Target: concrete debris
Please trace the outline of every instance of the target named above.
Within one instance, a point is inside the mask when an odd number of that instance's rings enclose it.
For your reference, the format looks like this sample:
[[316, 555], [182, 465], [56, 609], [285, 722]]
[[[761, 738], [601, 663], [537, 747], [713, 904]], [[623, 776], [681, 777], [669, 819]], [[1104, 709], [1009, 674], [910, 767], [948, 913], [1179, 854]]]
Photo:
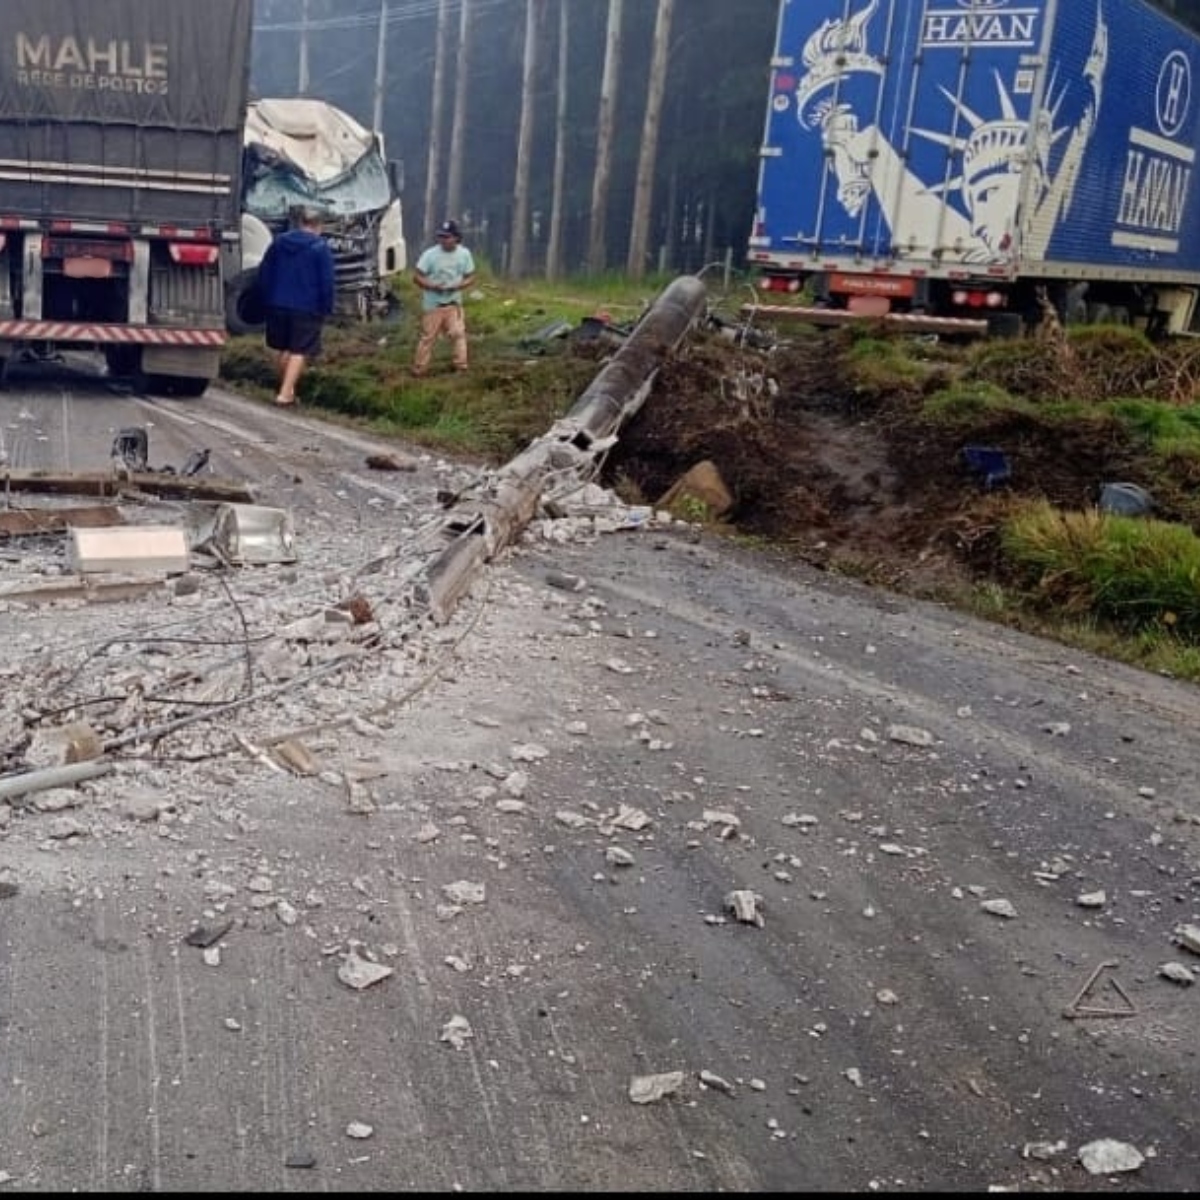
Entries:
[[516, 762], [534, 762], [548, 757], [549, 753], [547, 748], [539, 744], [530, 743], [514, 745], [510, 751], [510, 758]]
[[1077, 897], [1076, 903], [1079, 907], [1087, 909], [1101, 909], [1107, 904], [1107, 896], [1105, 891], [1100, 890], [1095, 892], [1083, 894]]
[[678, 479], [658, 501], [657, 507], [671, 513], [675, 517], [686, 520], [710, 520], [722, 518], [730, 512], [734, 503], [734, 497], [715, 463], [710, 460], [704, 460], [694, 466]]
[[183, 939], [184, 943], [195, 948], [205, 949], [217, 943], [233, 928], [234, 922], [231, 918], [214, 925], [199, 925], [192, 929]]
[[474, 1032], [469, 1022], [464, 1016], [456, 1014], [445, 1023], [441, 1031], [439, 1041], [450, 1044], [455, 1050], [461, 1050], [469, 1040], [474, 1039]]
[[83, 802], [83, 797], [79, 792], [68, 789], [51, 789], [41, 793], [33, 801], [33, 807], [39, 812], [58, 812], [77, 807]]
[[1200, 955], [1200, 926], [1193, 924], [1189, 924], [1176, 927], [1175, 934], [1179, 944], [1182, 948], [1194, 954]]
[[732, 1097], [735, 1093], [734, 1086], [722, 1077], [708, 1070], [702, 1070], [699, 1074], [700, 1083], [707, 1088], [721, 1092]]
[[702, 822], [704, 827], [718, 826], [722, 827], [721, 831], [722, 837], [729, 837], [740, 829], [741, 822], [739, 817], [731, 812], [719, 810], [705, 810], [702, 815]]
[[1192, 986], [1196, 980], [1196, 974], [1182, 963], [1170, 962], [1161, 965], [1158, 972], [1160, 976], [1172, 982], [1184, 987]]
[[274, 744], [271, 751], [279, 762], [297, 776], [310, 777], [319, 774], [321, 769], [319, 761], [304, 744], [293, 738]]
[[1143, 1154], [1131, 1145], [1112, 1139], [1099, 1139], [1083, 1146], [1079, 1151], [1079, 1160], [1090, 1175], [1103, 1176], [1136, 1171], [1140, 1169], [1145, 1161]]
[[443, 893], [451, 903], [456, 905], [477, 904], [483, 904], [486, 900], [486, 884], [462, 880], [445, 885], [441, 889]]
[[72, 817], [60, 817], [51, 822], [47, 832], [48, 837], [55, 840], [65, 840], [77, 837], [88, 836], [89, 828]]
[[1040, 1161], [1047, 1161], [1064, 1152], [1068, 1149], [1068, 1144], [1064, 1141], [1052, 1142], [1043, 1141], [1027, 1143], [1022, 1148], [1022, 1158]]
[[373, 1135], [374, 1131], [373, 1127], [369, 1124], [358, 1121], [351, 1121], [346, 1128], [346, 1135], [351, 1138], [360, 1140], [369, 1138]]
[[394, 969], [361, 957], [353, 947], [345, 954], [337, 972], [337, 977], [346, 986], [355, 990], [363, 990], [376, 984], [394, 974]]
[[607, 819], [603, 824], [612, 829], [621, 829], [634, 832], [638, 832], [651, 824], [651, 819], [643, 810], [625, 804], [621, 804], [616, 814]]
[[529, 784], [529, 777], [526, 772], [517, 770], [506, 776], [501, 783], [502, 790], [510, 797], [518, 799], [524, 796]]
[[546, 574], [545, 581], [550, 587], [569, 592], [580, 592], [586, 589], [586, 580], [580, 576], [558, 571], [551, 571]]
[[726, 908], [732, 911], [737, 921], [746, 924], [753, 924], [761, 928], [764, 924], [764, 918], [758, 907], [764, 902], [762, 896], [752, 890], [743, 889], [730, 892], [725, 899]]
[[685, 1082], [685, 1074], [682, 1070], [672, 1072], [633, 1077], [629, 1083], [628, 1094], [630, 1100], [635, 1104], [644, 1105], [657, 1102], [678, 1092]]
[[621, 847], [613, 845], [606, 848], [605, 853], [606, 862], [610, 865], [620, 867], [632, 867], [636, 861], [633, 854]]
[[1016, 908], [1011, 902], [1005, 899], [984, 900], [979, 907], [986, 913], [1004, 919], [1014, 919], [1018, 914]]
[[920, 728], [899, 724], [888, 726], [887, 735], [889, 741], [919, 748], [928, 748], [935, 744], [934, 735], [928, 731]]
[[569, 828], [576, 829], [580, 829], [589, 826], [592, 822], [586, 817], [580, 814], [570, 810], [558, 810], [555, 814], [555, 819], [561, 824]]

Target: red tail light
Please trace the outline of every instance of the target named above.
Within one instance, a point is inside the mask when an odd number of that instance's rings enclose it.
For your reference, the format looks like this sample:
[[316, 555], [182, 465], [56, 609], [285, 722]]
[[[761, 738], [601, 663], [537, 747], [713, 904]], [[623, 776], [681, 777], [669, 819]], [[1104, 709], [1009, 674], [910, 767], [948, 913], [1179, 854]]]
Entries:
[[218, 246], [192, 243], [169, 243], [169, 251], [172, 261], [179, 265], [200, 267], [213, 265], [218, 261], [219, 251]]

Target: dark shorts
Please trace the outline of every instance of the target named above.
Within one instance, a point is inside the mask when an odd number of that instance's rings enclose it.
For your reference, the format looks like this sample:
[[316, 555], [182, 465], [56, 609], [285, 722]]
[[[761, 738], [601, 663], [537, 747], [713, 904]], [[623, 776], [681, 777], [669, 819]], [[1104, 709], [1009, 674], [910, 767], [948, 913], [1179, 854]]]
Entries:
[[271, 349], [311, 357], [318, 355], [321, 349], [321, 337], [324, 320], [322, 316], [285, 309], [269, 308], [266, 313], [265, 336], [266, 345]]

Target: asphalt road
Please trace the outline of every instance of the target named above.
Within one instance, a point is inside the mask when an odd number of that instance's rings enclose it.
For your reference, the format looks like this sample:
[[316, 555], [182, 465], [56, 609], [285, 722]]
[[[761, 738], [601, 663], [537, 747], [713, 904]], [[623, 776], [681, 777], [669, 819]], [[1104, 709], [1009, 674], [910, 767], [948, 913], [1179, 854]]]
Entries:
[[[426, 459], [411, 473], [377, 476], [362, 467], [371, 439], [219, 392], [194, 402], [115, 393], [85, 368], [16, 378], [0, 396], [0, 423], [11, 465], [101, 468], [116, 428], [151, 423], [151, 462], [176, 461], [203, 444], [216, 474], [255, 481], [263, 502], [295, 511], [301, 563], [226, 577], [198, 570], [199, 587], [115, 604], [29, 604], [0, 595], [0, 673], [13, 711], [91, 718], [113, 735], [160, 679], [208, 678], [196, 647], [144, 636], [235, 604], [250, 674], [267, 660], [254, 635], [354, 592], [368, 596], [388, 637], [343, 669], [118, 754], [111, 776], [12, 802], [0, 833], [0, 1176], [9, 1190], [1196, 1190], [1200, 1167], [1196, 1127], [1198, 990], [1161, 976], [1164, 963], [1200, 968], [1175, 931], [1200, 921], [1200, 692], [1185, 686], [768, 559], [680, 527], [561, 538], [546, 527], [486, 572], [445, 629], [404, 626], [405, 548], [437, 518], [436, 493], [470, 469]], [[0, 546], [0, 585], [63, 569], [54, 539]], [[1079, 1151], [1104, 1138], [1137, 1150], [1128, 1171], [1091, 1175]], [[293, 774], [257, 751], [288, 733], [317, 759], [315, 774]], [[635, 1104], [631, 1081], [661, 1074], [665, 1096]], [[347, 970], [366, 960], [392, 972], [367, 986]], [[758, 922], [738, 920], [731, 901], [753, 899]]]

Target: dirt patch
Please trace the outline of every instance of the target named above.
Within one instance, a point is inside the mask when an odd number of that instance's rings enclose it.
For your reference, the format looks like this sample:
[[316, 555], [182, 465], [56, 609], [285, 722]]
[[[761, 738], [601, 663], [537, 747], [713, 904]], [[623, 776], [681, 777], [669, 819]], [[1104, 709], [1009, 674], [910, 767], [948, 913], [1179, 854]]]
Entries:
[[[612, 482], [634, 485], [646, 502], [658, 502], [680, 475], [703, 459], [714, 462], [736, 499], [727, 524], [741, 534], [766, 539], [817, 565], [848, 571], [917, 595], [944, 595], [1001, 572], [996, 534], [1006, 509], [1018, 499], [1043, 498], [1068, 509], [1094, 504], [1104, 482], [1139, 478], [1138, 460], [1112, 422], [1099, 417], [1072, 428], [1025, 413], [989, 417], [969, 428], [935, 424], [922, 414], [923, 400], [950, 379], [960, 352], [944, 347], [945, 371], [935, 361], [921, 378], [900, 377], [864, 388], [858, 381], [864, 373], [847, 359], [852, 341], [837, 334], [811, 336], [767, 355], [712, 336], [699, 337], [661, 371], [650, 399], [625, 430], [609, 469]], [[1014, 475], [1003, 487], [987, 489], [966, 465], [962, 451], [970, 443], [1003, 447]]]

